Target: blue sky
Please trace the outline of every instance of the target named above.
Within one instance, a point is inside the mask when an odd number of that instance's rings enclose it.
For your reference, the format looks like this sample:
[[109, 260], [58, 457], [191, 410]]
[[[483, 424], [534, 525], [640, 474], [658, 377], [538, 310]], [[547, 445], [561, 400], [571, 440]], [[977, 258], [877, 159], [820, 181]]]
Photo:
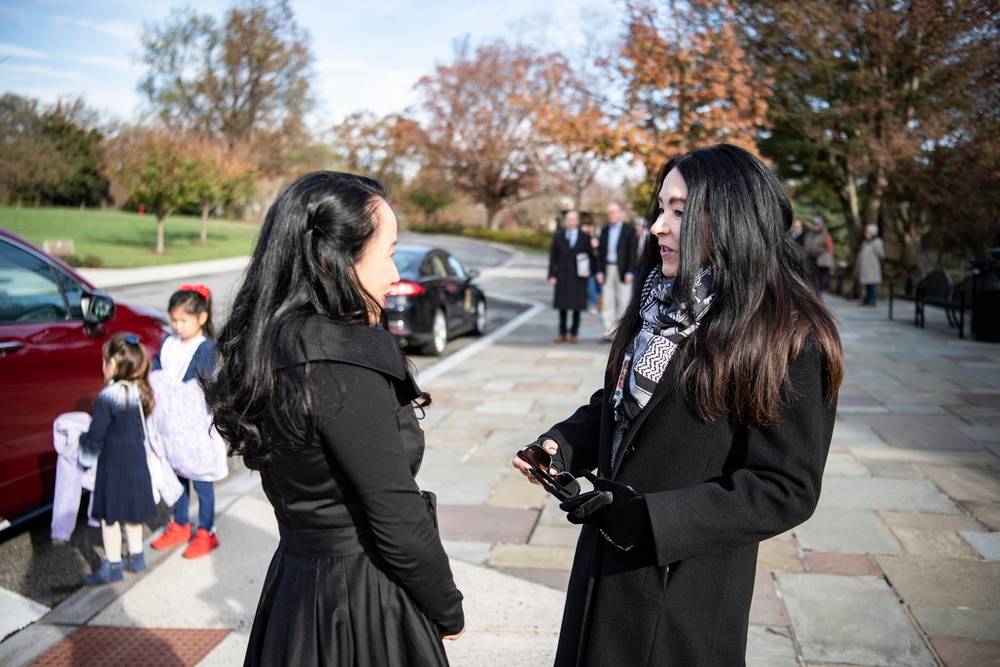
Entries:
[[[469, 33], [473, 43], [500, 36], [512, 41], [527, 30], [526, 42], [568, 51], [581, 42], [584, 26], [601, 29], [603, 39], [612, 39], [620, 26], [621, 6], [617, 0], [309, 0], [291, 0], [297, 22], [311, 33], [314, 62], [313, 92], [319, 103], [312, 122], [325, 126], [356, 110], [369, 109], [380, 115], [398, 111], [417, 101], [411, 88], [421, 76], [432, 72], [435, 64], [451, 61], [453, 41]], [[134, 60], [139, 52], [143, 25], [166, 20], [172, 7], [184, 5], [183, 1], [152, 2], [147, 0], [0, 0], [0, 92], [13, 92], [52, 103], [61, 95], [83, 95], [89, 105], [125, 120], [135, 119], [143, 103], [135, 88], [144, 71]], [[232, 0], [199, 0], [192, 4], [200, 11], [220, 18]]]

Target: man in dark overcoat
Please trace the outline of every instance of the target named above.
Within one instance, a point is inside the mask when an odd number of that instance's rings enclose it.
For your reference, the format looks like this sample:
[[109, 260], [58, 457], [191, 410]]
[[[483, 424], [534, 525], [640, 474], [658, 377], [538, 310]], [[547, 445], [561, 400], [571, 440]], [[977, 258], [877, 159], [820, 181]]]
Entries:
[[[580, 311], [587, 309], [587, 278], [593, 269], [591, 246], [591, 237], [579, 229], [579, 215], [577, 211], [571, 210], [565, 214], [563, 228], [554, 235], [550, 249], [548, 278], [550, 284], [554, 286], [554, 294], [553, 307], [559, 311], [559, 328], [556, 343], [565, 343], [569, 334], [569, 343], [577, 343], [580, 323]], [[571, 311], [573, 317], [568, 328], [566, 322]]]
[[598, 283], [603, 286], [601, 314], [606, 336], [610, 336], [615, 323], [624, 311], [631, 294], [637, 255], [637, 236], [633, 226], [625, 222], [621, 206], [613, 201], [607, 208], [608, 223], [600, 230], [596, 271]]

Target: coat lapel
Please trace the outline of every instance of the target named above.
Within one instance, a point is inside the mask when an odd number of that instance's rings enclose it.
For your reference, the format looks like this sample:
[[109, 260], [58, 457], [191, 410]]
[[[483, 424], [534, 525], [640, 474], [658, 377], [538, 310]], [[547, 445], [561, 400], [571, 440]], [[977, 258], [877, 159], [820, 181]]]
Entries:
[[615, 479], [628, 450], [631, 446], [636, 434], [649, 414], [655, 409], [657, 405], [674, 392], [680, 380], [679, 375], [678, 364], [672, 359], [645, 407], [630, 424], [624, 435], [615, 459], [612, 463], [611, 479]]

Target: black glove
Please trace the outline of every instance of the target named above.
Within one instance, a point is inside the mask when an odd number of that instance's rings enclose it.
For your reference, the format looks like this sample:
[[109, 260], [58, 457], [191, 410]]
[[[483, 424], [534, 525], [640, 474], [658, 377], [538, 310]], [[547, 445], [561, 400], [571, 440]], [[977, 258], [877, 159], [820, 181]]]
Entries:
[[645, 498], [630, 487], [610, 480], [598, 477], [589, 471], [583, 471], [583, 475], [594, 484], [594, 490], [571, 498], [560, 504], [560, 509], [566, 511], [568, 520], [574, 524], [588, 524], [597, 527], [611, 544], [625, 551], [630, 550], [643, 536], [649, 525], [649, 520]]

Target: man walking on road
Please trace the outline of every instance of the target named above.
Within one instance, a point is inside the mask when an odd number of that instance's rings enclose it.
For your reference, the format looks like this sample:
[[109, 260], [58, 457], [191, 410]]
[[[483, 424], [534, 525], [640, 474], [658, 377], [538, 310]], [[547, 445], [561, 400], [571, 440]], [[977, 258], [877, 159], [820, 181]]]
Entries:
[[608, 205], [607, 213], [609, 223], [601, 229], [597, 263], [597, 280], [603, 287], [601, 314], [606, 338], [609, 336], [615, 323], [624, 311], [630, 297], [637, 246], [636, 232], [632, 226], [624, 222], [621, 206], [615, 201]]

